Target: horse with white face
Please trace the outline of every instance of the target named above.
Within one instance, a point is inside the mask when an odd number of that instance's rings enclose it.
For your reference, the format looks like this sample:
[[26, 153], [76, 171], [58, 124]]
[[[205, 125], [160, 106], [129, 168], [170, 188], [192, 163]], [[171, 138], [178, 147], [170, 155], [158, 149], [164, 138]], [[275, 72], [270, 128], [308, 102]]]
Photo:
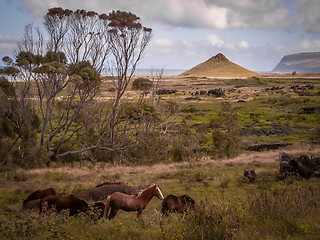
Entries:
[[[145, 189], [137, 194], [132, 195], [128, 195], [120, 192], [116, 192], [108, 196], [107, 199], [105, 206], [105, 210], [104, 212], [108, 218], [109, 219], [111, 219], [115, 217], [119, 209], [126, 211], [138, 211], [137, 215], [137, 219], [141, 217], [142, 212], [153, 197], [154, 196], [155, 196], [161, 200], [165, 199], [164, 198], [162, 193], [158, 185], [156, 184], [155, 184]], [[108, 216], [109, 210], [111, 207], [110, 213]]]

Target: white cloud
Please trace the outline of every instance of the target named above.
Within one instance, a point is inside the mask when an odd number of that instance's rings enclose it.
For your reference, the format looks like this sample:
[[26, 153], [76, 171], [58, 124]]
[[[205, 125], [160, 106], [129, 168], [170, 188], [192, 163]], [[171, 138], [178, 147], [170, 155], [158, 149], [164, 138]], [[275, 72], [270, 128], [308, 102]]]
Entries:
[[224, 41], [221, 40], [217, 35], [213, 34], [208, 34], [205, 39], [208, 41], [209, 41], [210, 44], [215, 47], [222, 47], [224, 45]]
[[162, 47], [169, 47], [173, 45], [173, 43], [171, 39], [167, 38], [158, 38], [154, 37], [154, 39], [153, 37], [150, 44]]
[[279, 45], [275, 47], [274, 48], [273, 50], [278, 53], [280, 53], [284, 55], [296, 53], [307, 52], [319, 52], [320, 46], [320, 40], [312, 40], [314, 41], [308, 40], [304, 40], [292, 46], [287, 46]]
[[244, 49], [249, 48], [249, 46], [248, 42], [247, 42], [243, 40], [239, 42], [238, 45], [239, 47]]

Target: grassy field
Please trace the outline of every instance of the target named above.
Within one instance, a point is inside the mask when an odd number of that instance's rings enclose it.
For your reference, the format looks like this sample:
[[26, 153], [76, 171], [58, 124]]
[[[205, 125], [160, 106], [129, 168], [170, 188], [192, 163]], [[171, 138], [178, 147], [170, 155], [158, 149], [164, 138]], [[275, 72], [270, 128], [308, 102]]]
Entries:
[[[278, 150], [272, 150], [260, 153], [246, 153], [232, 159], [213, 160], [206, 158], [198, 161], [167, 164], [158, 164], [151, 166], [112, 166], [108, 164], [98, 164], [93, 166], [89, 163], [84, 163], [81, 167], [76, 164], [68, 166], [52, 166], [48, 168], [26, 170], [22, 169], [2, 169], [0, 177], [1, 182], [0, 193], [0, 235], [1, 239], [158, 239], [313, 239], [320, 234], [320, 228], [318, 220], [320, 197], [320, 179], [303, 180], [293, 176], [288, 178], [284, 181], [277, 181], [277, 175], [279, 170], [278, 157]], [[23, 198], [35, 190], [50, 187], [54, 187], [59, 195], [64, 195], [90, 188], [104, 181], [122, 181], [132, 186], [139, 186], [140, 190], [154, 183], [159, 184], [164, 195], [173, 194], [177, 195], [188, 194], [196, 201], [196, 212], [190, 212], [186, 215], [173, 214], [167, 218], [160, 215], [161, 202], [158, 198], [153, 198], [142, 214], [142, 220], [137, 220], [135, 212], [129, 212], [120, 211], [114, 220], [99, 219], [94, 213], [84, 214], [77, 217], [66, 217], [66, 213], [61, 215], [39, 216], [38, 210], [21, 212]], [[296, 145], [282, 149], [294, 155], [310, 153], [320, 155], [320, 149], [318, 145]], [[258, 180], [254, 183], [249, 183], [243, 176], [243, 171], [248, 168], [254, 168], [258, 175]]]
[[[294, 155], [309, 154], [320, 156], [319, 135], [320, 112], [306, 113], [304, 107], [320, 106], [320, 78], [316, 76], [302, 76], [266, 76], [257, 78], [239, 79], [181, 78], [163, 77], [159, 88], [178, 90], [175, 94], [161, 95], [161, 103], [174, 102], [178, 107], [175, 117], [177, 126], [188, 128], [187, 138], [197, 135], [202, 148], [212, 148], [212, 137], [223, 109], [223, 102], [231, 103], [232, 113], [237, 115], [236, 125], [239, 130], [240, 147], [236, 150], [235, 157], [218, 156], [202, 154], [197, 157], [182, 158], [180, 162], [170, 159], [166, 159], [160, 163], [150, 162], [146, 166], [142, 162], [113, 165], [108, 162], [98, 162], [94, 165], [89, 162], [68, 161], [64, 162], [53, 162], [45, 168], [24, 169], [13, 165], [1, 165], [0, 170], [0, 239], [311, 239], [317, 239], [320, 235], [319, 215], [320, 211], [320, 180], [315, 178], [306, 180], [293, 175], [281, 181], [277, 178], [279, 170], [278, 156], [280, 149]], [[136, 214], [120, 211], [114, 220], [99, 219], [97, 214], [91, 212], [75, 217], [67, 217], [67, 212], [59, 215], [39, 216], [38, 210], [27, 212], [21, 210], [23, 198], [35, 190], [54, 187], [59, 195], [66, 195], [82, 190], [91, 188], [104, 181], [122, 181], [129, 185], [143, 189], [155, 183], [159, 184], [163, 194], [190, 195], [196, 202], [196, 210], [184, 215], [174, 214], [166, 218], [160, 215], [161, 201], [154, 197], [144, 211], [141, 220], [136, 219]], [[272, 143], [289, 143], [293, 145], [274, 150], [252, 152], [245, 150], [248, 146]], [[99, 101], [105, 101], [110, 98], [112, 83], [106, 79], [103, 84]], [[219, 97], [197, 94], [202, 90], [207, 91], [216, 88], [225, 88], [225, 96]], [[258, 175], [257, 182], [251, 183], [242, 177], [246, 168], [253, 168]], [[133, 100], [137, 99], [137, 91], [128, 91], [126, 97]], [[190, 100], [187, 97], [198, 97]]]

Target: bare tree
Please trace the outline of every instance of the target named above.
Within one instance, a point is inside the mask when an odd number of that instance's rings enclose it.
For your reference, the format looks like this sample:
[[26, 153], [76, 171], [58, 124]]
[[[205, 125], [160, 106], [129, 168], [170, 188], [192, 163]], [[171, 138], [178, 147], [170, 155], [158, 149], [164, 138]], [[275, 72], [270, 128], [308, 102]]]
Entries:
[[110, 23], [109, 24], [110, 29], [108, 33], [110, 48], [113, 58], [113, 64], [110, 66], [116, 70], [116, 77], [113, 82], [116, 91], [116, 95], [114, 101], [110, 121], [110, 135], [111, 145], [115, 145], [116, 133], [115, 129], [117, 124], [119, 124], [119, 111], [120, 101], [133, 77], [137, 66], [144, 54], [145, 49], [152, 36], [152, 29], [144, 27], [140, 22], [140, 18], [134, 14], [121, 11], [114, 11], [109, 14]]

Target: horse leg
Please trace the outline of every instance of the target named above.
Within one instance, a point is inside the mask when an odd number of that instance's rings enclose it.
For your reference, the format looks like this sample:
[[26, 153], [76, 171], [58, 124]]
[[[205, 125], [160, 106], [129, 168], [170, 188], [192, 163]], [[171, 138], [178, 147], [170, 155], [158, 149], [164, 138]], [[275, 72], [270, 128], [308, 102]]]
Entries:
[[138, 209], [137, 218], [140, 219], [141, 219], [141, 215], [143, 210], [142, 209]]
[[104, 217], [104, 214], [107, 219], [108, 215], [108, 214], [110, 206], [110, 196], [108, 196], [107, 199], [104, 210], [103, 215]]
[[111, 210], [108, 218], [110, 220], [115, 217], [119, 209], [120, 208], [112, 208], [111, 206]]

